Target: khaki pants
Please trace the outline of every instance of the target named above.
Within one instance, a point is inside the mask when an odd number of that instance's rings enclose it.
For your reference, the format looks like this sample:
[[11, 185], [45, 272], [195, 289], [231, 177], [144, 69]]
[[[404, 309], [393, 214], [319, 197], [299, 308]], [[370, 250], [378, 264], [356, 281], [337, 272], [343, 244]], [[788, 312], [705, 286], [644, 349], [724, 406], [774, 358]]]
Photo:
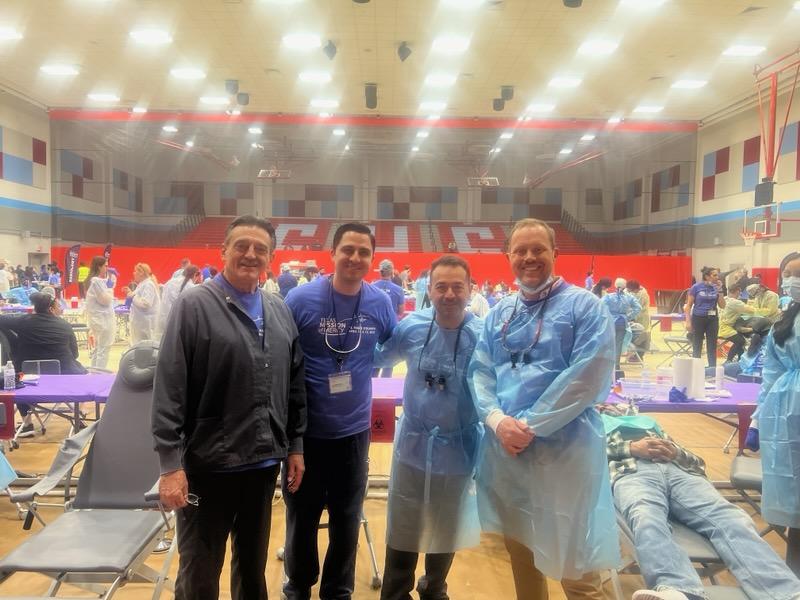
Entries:
[[[510, 538], [504, 537], [505, 544], [510, 556], [515, 587], [518, 600], [548, 600], [549, 596], [547, 582], [547, 578], [535, 567], [533, 552], [522, 544]], [[600, 577], [596, 571], [584, 574], [579, 580], [562, 579], [560, 583], [564, 592], [569, 600], [605, 600]]]

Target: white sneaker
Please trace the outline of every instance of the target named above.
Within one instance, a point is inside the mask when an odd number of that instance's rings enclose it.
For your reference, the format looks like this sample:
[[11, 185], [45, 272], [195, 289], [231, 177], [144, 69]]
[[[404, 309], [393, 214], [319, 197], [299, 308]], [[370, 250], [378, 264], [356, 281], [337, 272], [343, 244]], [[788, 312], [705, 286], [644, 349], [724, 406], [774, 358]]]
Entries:
[[638, 590], [632, 595], [632, 600], [688, 600], [688, 597], [682, 592], [675, 590], [665, 590], [661, 591], [647, 590]]

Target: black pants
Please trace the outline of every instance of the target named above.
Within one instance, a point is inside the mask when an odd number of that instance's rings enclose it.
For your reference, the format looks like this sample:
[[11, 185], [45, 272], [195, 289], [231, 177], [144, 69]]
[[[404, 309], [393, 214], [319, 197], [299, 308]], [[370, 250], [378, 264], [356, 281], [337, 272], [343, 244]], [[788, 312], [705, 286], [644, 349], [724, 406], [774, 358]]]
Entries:
[[327, 507], [328, 517], [329, 543], [324, 562], [319, 596], [321, 600], [350, 600], [354, 587], [356, 554], [363, 502], [367, 483], [370, 430], [338, 439], [326, 439], [304, 438], [305, 473], [299, 490], [292, 494], [284, 487], [284, 497], [286, 505], [286, 521], [285, 566], [288, 579], [283, 588], [288, 600], [308, 600], [311, 596], [311, 588], [317, 581], [320, 571], [317, 540], [322, 511]]
[[231, 597], [235, 600], [264, 600], [268, 598], [265, 577], [265, 572], [271, 521], [271, 509], [279, 465], [234, 473], [214, 473], [192, 474], [188, 476], [190, 491], [199, 497], [198, 506], [190, 505], [177, 511], [177, 537], [180, 560], [175, 593], [175, 600], [219, 600], [219, 579], [225, 556], [227, 538], [230, 533], [232, 544], [231, 582]]
[[708, 363], [709, 367], [716, 367], [716, 345], [718, 333], [718, 318], [716, 315], [712, 316], [703, 316], [691, 315], [693, 358], [701, 358], [703, 342], [705, 338]]
[[[401, 551], [387, 546], [383, 582], [380, 600], [411, 600], [410, 592], [414, 589], [414, 579], [415, 571], [418, 560], [418, 553]], [[448, 600], [446, 579], [454, 557], [454, 553], [425, 554], [425, 575], [421, 577], [417, 585], [420, 600]]]
[[735, 359], [738, 360], [743, 353], [747, 341], [744, 335], [738, 333], [733, 336], [726, 338], [725, 339], [733, 344], [728, 353], [726, 360], [726, 362], [731, 362]]

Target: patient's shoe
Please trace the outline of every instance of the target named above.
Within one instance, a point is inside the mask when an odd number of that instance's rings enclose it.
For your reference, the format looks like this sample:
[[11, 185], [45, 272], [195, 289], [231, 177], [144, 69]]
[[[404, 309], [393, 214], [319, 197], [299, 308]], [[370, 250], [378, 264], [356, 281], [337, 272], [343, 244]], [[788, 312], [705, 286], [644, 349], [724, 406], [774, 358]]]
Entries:
[[632, 595], [632, 600], [689, 600], [689, 596], [677, 590], [664, 590], [660, 591], [650, 590], [638, 590]]

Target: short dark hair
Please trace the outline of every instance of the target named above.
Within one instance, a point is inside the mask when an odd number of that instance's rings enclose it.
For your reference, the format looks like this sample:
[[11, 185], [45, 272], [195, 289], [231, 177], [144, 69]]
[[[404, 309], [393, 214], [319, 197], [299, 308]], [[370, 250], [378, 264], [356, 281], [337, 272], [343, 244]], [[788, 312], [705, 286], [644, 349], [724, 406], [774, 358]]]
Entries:
[[701, 277], [704, 281], [708, 276], [709, 278], [714, 271], [719, 271], [718, 267], [714, 267], [704, 266], [701, 270]]
[[276, 236], [274, 227], [268, 220], [252, 215], [243, 215], [234, 219], [226, 228], [224, 239], [226, 244], [231, 233], [234, 228], [242, 226], [253, 227], [257, 227], [262, 229], [268, 233], [272, 244], [272, 251], [276, 250]]
[[332, 243], [332, 249], [335, 250], [338, 246], [345, 233], [352, 232], [369, 236], [373, 253], [374, 253], [376, 245], [375, 237], [370, 228], [362, 223], [350, 222], [342, 225], [335, 232]]
[[36, 292], [30, 295], [30, 300], [34, 308], [34, 312], [37, 314], [44, 314], [48, 313], [50, 309], [56, 302], [56, 298], [46, 293]]
[[459, 267], [465, 270], [468, 281], [471, 281], [471, 275], [469, 265], [463, 258], [452, 255], [444, 255], [435, 260], [431, 265], [429, 281], [433, 283], [433, 275], [436, 268], [441, 267]]
[[627, 289], [628, 289], [632, 291], [638, 291], [641, 287], [641, 286], [638, 280], [632, 279], [633, 280], [628, 280], [626, 285]]

